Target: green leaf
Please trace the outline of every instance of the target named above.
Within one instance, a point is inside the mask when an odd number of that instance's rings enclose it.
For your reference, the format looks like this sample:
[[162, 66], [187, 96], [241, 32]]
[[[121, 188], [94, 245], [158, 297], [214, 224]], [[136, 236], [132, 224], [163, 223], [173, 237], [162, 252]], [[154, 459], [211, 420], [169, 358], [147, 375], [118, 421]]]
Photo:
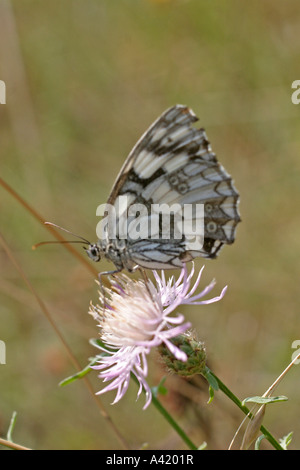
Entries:
[[242, 402], [242, 405], [246, 405], [244, 404], [248, 402], [259, 404], [266, 404], [278, 402], [286, 401], [289, 399], [285, 396], [269, 397], [255, 396], [251, 396], [253, 397], [249, 397], [245, 398]]
[[[90, 344], [95, 347], [99, 349], [99, 348], [101, 349], [101, 353], [98, 355], [97, 356], [99, 357], [108, 356], [110, 355], [109, 352], [113, 352], [117, 351], [115, 349], [111, 349], [104, 343], [98, 338], [91, 338], [89, 341]], [[100, 348], [104, 348], [107, 352], [104, 351]]]
[[280, 445], [282, 446], [284, 450], [287, 450], [288, 445], [291, 443], [293, 432], [291, 432], [279, 440]]
[[213, 374], [212, 374], [208, 368], [206, 368], [204, 372], [201, 374], [205, 377], [209, 384], [211, 388], [212, 388], [217, 391], [219, 390], [219, 386], [217, 381]]
[[159, 384], [158, 385], [151, 388], [153, 394], [156, 398], [158, 395], [158, 394], [162, 395], [166, 395], [168, 392], [167, 388], [163, 385], [166, 379], [166, 376], [164, 376], [161, 380]]
[[205, 450], [207, 447], [207, 442], [203, 441], [201, 445], [199, 446], [197, 450]]
[[12, 435], [14, 428], [16, 423], [17, 413], [15, 410], [12, 415], [12, 416], [9, 427], [7, 433], [7, 440], [11, 442], [13, 442]]
[[209, 386], [209, 401], [208, 399], [207, 404], [209, 404], [213, 401], [214, 397], [214, 388], [211, 386]]
[[104, 348], [107, 346], [98, 338], [91, 338], [89, 341], [89, 343], [95, 347], [100, 348], [98, 347]]
[[214, 396], [214, 392], [219, 390], [219, 385], [217, 380], [214, 375], [207, 366], [202, 373], [203, 377], [205, 377], [209, 384], [209, 399], [207, 403], [210, 404], [213, 400]]
[[91, 367], [95, 364], [97, 363], [97, 358], [93, 358], [89, 364], [83, 369], [75, 374], [71, 376], [66, 378], [59, 383], [59, 386], [64, 386], [69, 384], [78, 379], [80, 379], [84, 377], [86, 375], [92, 370]]

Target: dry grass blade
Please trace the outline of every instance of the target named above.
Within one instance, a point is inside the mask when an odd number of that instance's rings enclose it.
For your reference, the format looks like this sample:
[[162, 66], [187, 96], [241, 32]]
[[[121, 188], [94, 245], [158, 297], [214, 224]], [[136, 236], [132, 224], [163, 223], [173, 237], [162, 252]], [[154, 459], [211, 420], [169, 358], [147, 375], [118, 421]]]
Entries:
[[[229, 449], [230, 450], [242, 426], [247, 418], [251, 419], [247, 426], [246, 430], [244, 434], [241, 446], [241, 450], [248, 449], [250, 446], [258, 436], [263, 420], [265, 412], [266, 405], [262, 405], [254, 415], [254, 410], [258, 407], [255, 405], [250, 411], [248, 415], [244, 418], [242, 422], [238, 428], [230, 444]], [[300, 354], [299, 354], [293, 358], [293, 359], [280, 375], [276, 379], [272, 384], [261, 397], [269, 398], [281, 381], [292, 367], [300, 358]]]
[[[72, 351], [66, 341], [56, 324], [51, 315], [45, 304], [39, 296], [18, 262], [14, 256], [10, 248], [6, 242], [3, 236], [0, 231], [0, 241], [7, 255], [25, 283], [28, 288], [31, 292], [35, 298], [39, 306], [60, 340], [70, 359], [77, 371], [81, 371], [82, 369], [81, 365], [78, 362]], [[99, 398], [95, 394], [91, 384], [87, 377], [84, 377], [83, 379], [91, 395], [102, 415], [113, 430], [116, 436], [124, 449], [128, 449], [128, 446], [125, 440], [109, 416]]]
[[[45, 225], [45, 219], [28, 203], [7, 183], [0, 177], [0, 185], [19, 203], [23, 206], [27, 212], [28, 212], [52, 234], [57, 240], [66, 242], [66, 239], [51, 225]], [[91, 265], [89, 261], [78, 252], [73, 246], [68, 243], [64, 243], [63, 246], [82, 263], [83, 263], [88, 270], [95, 276], [98, 276], [98, 271]]]
[[261, 426], [264, 418], [266, 405], [262, 405], [259, 409], [255, 415], [250, 421], [247, 426], [246, 430], [243, 437], [242, 443], [240, 449], [243, 450], [247, 450], [251, 445], [257, 438], [259, 435]]
[[15, 443], [4, 439], [0, 438], [0, 445], [7, 447], [14, 450], [33, 450], [31, 449], [26, 447]]

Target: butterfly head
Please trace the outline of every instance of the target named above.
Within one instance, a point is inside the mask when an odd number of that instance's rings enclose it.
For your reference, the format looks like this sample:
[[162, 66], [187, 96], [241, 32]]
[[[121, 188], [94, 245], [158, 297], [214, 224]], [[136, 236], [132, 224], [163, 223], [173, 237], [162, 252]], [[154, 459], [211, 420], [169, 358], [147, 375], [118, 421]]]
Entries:
[[89, 244], [88, 248], [85, 248], [87, 254], [89, 258], [96, 262], [99, 262], [101, 258], [101, 251], [100, 247], [96, 244]]

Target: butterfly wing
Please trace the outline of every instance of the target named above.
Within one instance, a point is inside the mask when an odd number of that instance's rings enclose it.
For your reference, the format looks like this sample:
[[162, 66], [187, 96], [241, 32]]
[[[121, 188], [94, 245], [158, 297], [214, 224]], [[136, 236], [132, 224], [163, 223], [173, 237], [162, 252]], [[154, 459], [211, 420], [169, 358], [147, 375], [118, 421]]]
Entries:
[[[240, 220], [238, 209], [239, 195], [234, 186], [231, 177], [218, 162], [207, 139], [204, 129], [195, 129], [191, 125], [198, 120], [192, 110], [182, 105], [176, 105], [163, 113], [144, 134], [127, 157], [109, 197], [108, 203], [119, 207], [119, 219], [117, 223], [122, 224], [127, 217], [131, 206], [141, 204], [150, 209], [155, 204], [177, 205], [182, 208], [187, 204], [204, 204], [204, 237], [200, 248], [196, 250], [188, 228], [184, 229], [181, 239], [171, 236], [166, 239], [162, 237], [164, 229], [159, 222], [157, 237], [135, 239], [128, 231], [128, 250], [130, 258], [139, 265], [151, 269], [165, 269], [182, 266], [183, 262], [189, 261], [198, 256], [214, 258], [223, 245], [233, 243], [237, 224]], [[191, 228], [199, 215], [195, 213], [190, 216]], [[125, 206], [123, 196], [127, 197]]]

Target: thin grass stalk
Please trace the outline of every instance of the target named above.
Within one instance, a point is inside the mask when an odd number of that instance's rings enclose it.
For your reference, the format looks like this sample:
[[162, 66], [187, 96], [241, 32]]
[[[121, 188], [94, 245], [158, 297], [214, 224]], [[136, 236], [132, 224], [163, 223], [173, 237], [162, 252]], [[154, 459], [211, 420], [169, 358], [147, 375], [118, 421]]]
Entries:
[[[78, 372], [83, 369], [77, 360], [68, 344], [60, 331], [48, 309], [36, 291], [10, 249], [3, 236], [0, 231], [0, 241], [7, 255], [30, 291], [32, 293], [46, 318], [55, 332], [67, 353], [71, 361]], [[105, 409], [100, 399], [96, 395], [88, 378], [84, 377], [83, 379], [88, 389], [102, 416], [110, 426], [124, 449], [129, 449], [128, 445], [125, 439], [120, 432]]]
[[[29, 203], [25, 201], [23, 197], [18, 194], [11, 186], [0, 177], [0, 184], [18, 203], [46, 229], [59, 241], [66, 241], [63, 235], [59, 232], [51, 225], [45, 225], [45, 220]], [[97, 277], [98, 272], [84, 256], [82, 256], [71, 244], [65, 243], [61, 245], [66, 249], [82, 263], [93, 275]]]

